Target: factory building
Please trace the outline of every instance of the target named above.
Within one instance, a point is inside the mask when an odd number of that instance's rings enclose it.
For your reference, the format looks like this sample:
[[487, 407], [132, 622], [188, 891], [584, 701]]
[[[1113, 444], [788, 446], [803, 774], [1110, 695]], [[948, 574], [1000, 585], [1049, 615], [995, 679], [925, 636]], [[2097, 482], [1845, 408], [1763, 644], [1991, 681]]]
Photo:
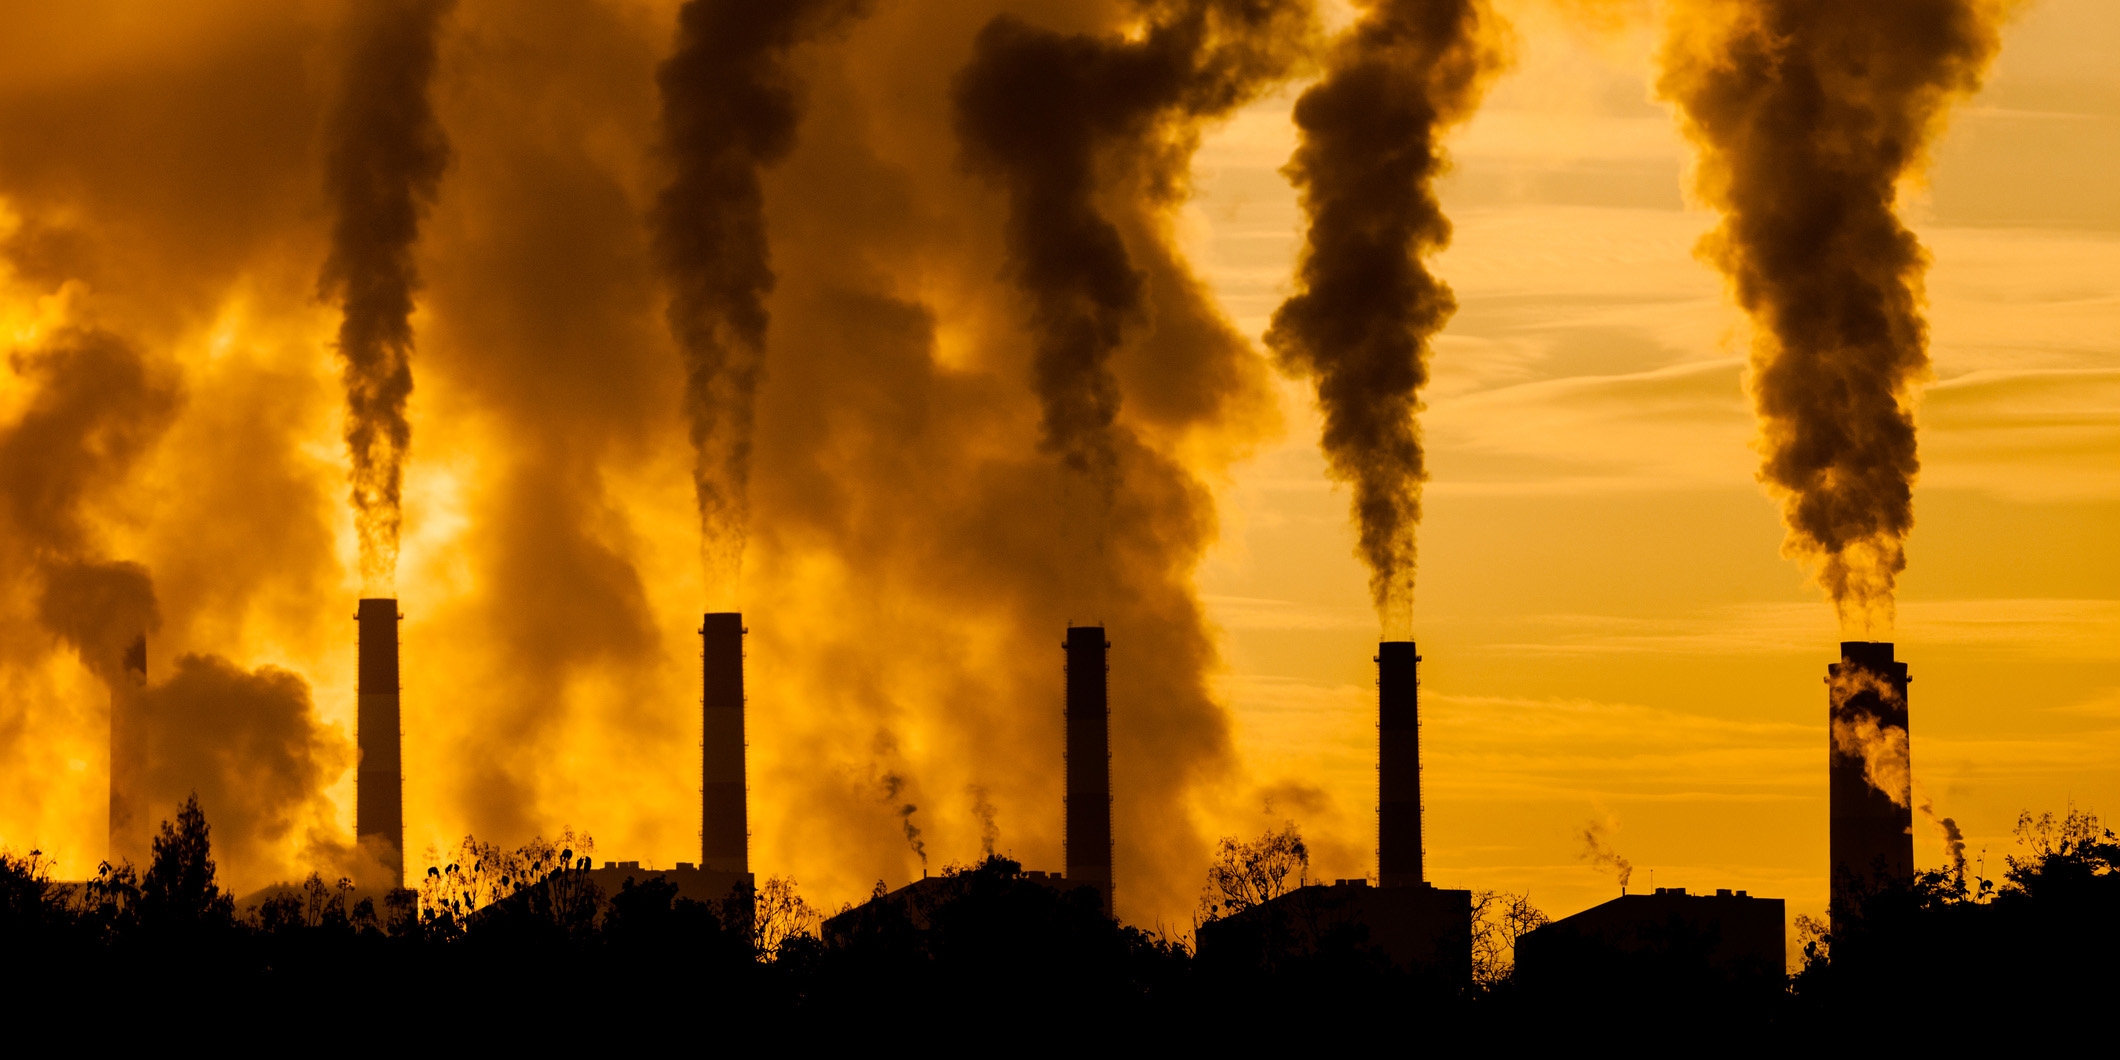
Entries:
[[1778, 991], [1785, 971], [1785, 907], [1782, 899], [1753, 897], [1741, 890], [1720, 889], [1713, 894], [1688, 894], [1685, 888], [1670, 887], [1648, 894], [1624, 895], [1533, 930], [1517, 940], [1515, 981], [1527, 991], [1581, 997], [1662, 987], [1692, 990], [1751, 984]]
[[1317, 953], [1330, 939], [1351, 940], [1385, 953], [1397, 968], [1438, 982], [1465, 983], [1471, 975], [1471, 892], [1437, 888], [1425, 881], [1422, 840], [1418, 651], [1413, 641], [1382, 642], [1374, 661], [1378, 667], [1378, 887], [1360, 879], [1301, 887], [1261, 904], [1200, 926], [1197, 939], [1201, 958], [1225, 962], [1258, 963]]

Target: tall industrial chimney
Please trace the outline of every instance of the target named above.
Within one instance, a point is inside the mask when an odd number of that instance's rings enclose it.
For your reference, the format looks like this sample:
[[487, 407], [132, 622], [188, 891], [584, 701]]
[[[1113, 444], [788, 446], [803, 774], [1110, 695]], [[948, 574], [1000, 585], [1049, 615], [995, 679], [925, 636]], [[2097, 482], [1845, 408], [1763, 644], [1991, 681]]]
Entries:
[[145, 752], [140, 715], [147, 668], [145, 634], [135, 638], [124, 655], [119, 683], [111, 689], [108, 862], [114, 865], [129, 861], [144, 868], [150, 845], [148, 818], [151, 810], [145, 803]]
[[397, 599], [361, 598], [358, 609], [357, 738], [359, 757], [356, 780], [356, 834], [361, 846], [379, 860], [390, 874], [389, 887], [402, 887], [404, 879], [399, 655]]
[[701, 629], [703, 674], [702, 797], [701, 837], [703, 869], [748, 874], [748, 851], [743, 638], [747, 632], [740, 613], [704, 613]]
[[1071, 882], [1096, 887], [1106, 914], [1112, 911], [1112, 843], [1106, 652], [1109, 647], [1103, 626], [1070, 627], [1066, 630], [1066, 709], [1065, 877]]
[[[1895, 661], [1891, 642], [1842, 642], [1842, 661], [1829, 665], [1829, 760], [1831, 911], [1835, 918], [1855, 908], [1857, 896], [1880, 885], [1910, 880], [1913, 875], [1912, 811], [1872, 785], [1866, 776], [1864, 757], [1859, 747], [1843, 747], [1843, 740], [1833, 730], [1857, 726], [1867, 718], [1879, 729], [1908, 731], [1907, 684], [1911, 681], [1906, 664]], [[1890, 692], [1884, 695], [1865, 681], [1843, 699], [1842, 692], [1859, 672], [1865, 672]]]
[[1413, 641], [1385, 641], [1378, 646], [1379, 744], [1378, 862], [1380, 887], [1417, 886], [1424, 883], [1418, 701], [1418, 665], [1421, 660]]

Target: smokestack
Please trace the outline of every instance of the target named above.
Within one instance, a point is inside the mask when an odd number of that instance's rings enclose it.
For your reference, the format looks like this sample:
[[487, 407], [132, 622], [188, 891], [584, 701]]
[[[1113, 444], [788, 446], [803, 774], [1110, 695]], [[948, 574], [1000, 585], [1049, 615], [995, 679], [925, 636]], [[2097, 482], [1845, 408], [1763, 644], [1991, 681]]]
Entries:
[[114, 865], [127, 861], [144, 866], [150, 842], [146, 822], [148, 811], [142, 791], [145, 764], [138, 712], [141, 708], [140, 694], [146, 686], [146, 638], [141, 633], [124, 652], [121, 681], [111, 688], [109, 794], [109, 827], [107, 860]]
[[1112, 845], [1106, 652], [1109, 647], [1103, 627], [1070, 627], [1066, 634], [1066, 799], [1065, 875], [1069, 881], [1097, 888], [1105, 913], [1112, 911], [1111, 849]]
[[363, 598], [358, 605], [357, 740], [359, 752], [356, 794], [356, 831], [358, 842], [390, 872], [389, 887], [403, 887], [403, 829], [398, 621], [397, 599]]
[[1418, 698], [1418, 664], [1421, 660], [1413, 641], [1387, 641], [1380, 643], [1377, 657], [1379, 702], [1379, 751], [1378, 858], [1380, 887], [1416, 886], [1424, 883], [1421, 809]]
[[703, 674], [702, 801], [702, 869], [748, 874], [748, 851], [743, 637], [747, 634], [740, 612], [704, 613], [701, 629]]
[[[1829, 665], [1829, 759], [1831, 911], [1835, 919], [1856, 907], [1857, 896], [1880, 886], [1913, 878], [1912, 806], [1879, 787], [1863, 747], [1845, 737], [1846, 733], [1873, 726], [1879, 734], [1898, 729], [1897, 740], [1886, 740], [1904, 754], [1908, 729], [1907, 686], [1911, 679], [1906, 664], [1894, 661], [1894, 646], [1887, 642], [1848, 641], [1841, 644], [1842, 661]], [[1908, 763], [1899, 761], [1896, 775], [1904, 778]]]

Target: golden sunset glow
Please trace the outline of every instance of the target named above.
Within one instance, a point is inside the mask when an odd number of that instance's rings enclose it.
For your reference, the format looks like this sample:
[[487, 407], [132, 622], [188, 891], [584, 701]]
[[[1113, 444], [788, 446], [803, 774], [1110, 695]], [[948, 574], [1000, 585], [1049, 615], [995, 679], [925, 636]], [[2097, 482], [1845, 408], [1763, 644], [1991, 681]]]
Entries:
[[[997, 12], [1052, 30], [1145, 33], [1128, 4], [886, 1], [791, 48], [803, 113], [790, 148], [762, 171], [772, 285], [749, 460], [742, 572], [703, 530], [684, 357], [666, 319], [669, 269], [650, 222], [674, 164], [659, 136], [656, 70], [671, 51], [677, 0], [459, 1], [438, 23], [431, 101], [448, 157], [418, 232], [399, 558], [407, 871], [469, 833], [508, 845], [568, 827], [593, 834], [597, 855], [664, 867], [700, 854], [700, 613], [742, 610], [747, 636], [750, 863], [830, 909], [996, 849], [1037, 870], [1063, 867], [1062, 638], [1071, 622], [1109, 631], [1115, 907], [1124, 922], [1190, 934], [1216, 840], [1299, 824], [1315, 880], [1375, 874], [1378, 616], [1342, 486], [1328, 472], [1312, 383], [1276, 371], [1263, 336], [1295, 283], [1306, 217], [1283, 169], [1299, 141], [1291, 107], [1321, 68], [1297, 37], [1241, 107], [1149, 131], [1091, 196], [1124, 241], [1144, 302], [1109, 355], [1120, 396], [1108, 482], [1072, 472], [1032, 383], [1040, 345], [1002, 148], [971, 152], [959, 78]], [[1747, 367], [1755, 328], [1700, 243], [1720, 218], [1692, 189], [1700, 156], [1656, 86], [1675, 11], [1650, 1], [1498, 0], [1505, 63], [1446, 142], [1452, 165], [1437, 187], [1454, 238], [1429, 264], [1458, 302], [1434, 344], [1419, 422], [1427, 453], [1411, 624], [1420, 652], [1426, 877], [1443, 888], [1508, 888], [1561, 917], [1619, 892], [1584, 831], [1634, 865], [1634, 887], [1744, 888], [1816, 917], [1827, 904], [1827, 673], [1843, 635], [1834, 607], [1785, 548], [1781, 511], [1765, 486]], [[107, 843], [111, 690], [41, 611], [45, 563], [137, 564], [153, 582], [148, 682], [161, 686], [190, 654], [305, 682], [315, 726], [186, 745], [171, 760], [225, 778], [199, 790], [230, 890], [368, 867], [354, 843], [355, 601], [368, 594], [350, 489], [338, 298], [319, 278], [333, 247], [327, 133], [356, 3], [6, 4], [0, 91], [0, 433], [60, 407], [43, 351], [108, 340], [138, 355], [81, 399], [118, 393], [83, 443], [77, 459], [10, 463], [0, 530], [0, 847], [42, 846], [69, 880], [92, 875]], [[1910, 669], [1912, 795], [1964, 828], [1970, 858], [2001, 859], [2020, 809], [2120, 807], [2120, 159], [2120, 7], [2103, 0], [2032, 0], [2010, 13], [1982, 88], [1944, 108], [1944, 129], [1896, 208], [1923, 246], [1930, 372], [1912, 391], [1920, 464], [1891, 640]], [[1942, 834], [1916, 817], [1916, 862], [1942, 864]], [[1318, 11], [1320, 41], [1356, 16], [1332, 2]]]

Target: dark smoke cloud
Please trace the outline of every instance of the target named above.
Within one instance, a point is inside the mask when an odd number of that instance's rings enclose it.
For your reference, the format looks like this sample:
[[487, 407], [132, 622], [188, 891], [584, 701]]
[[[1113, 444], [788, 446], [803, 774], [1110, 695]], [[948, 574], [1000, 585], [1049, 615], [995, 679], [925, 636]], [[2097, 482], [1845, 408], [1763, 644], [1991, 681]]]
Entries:
[[1351, 484], [1359, 553], [1370, 570], [1373, 598], [1386, 638], [1410, 637], [1421, 488], [1428, 474], [1416, 419], [1432, 341], [1457, 308], [1451, 290], [1422, 260], [1448, 246], [1452, 229], [1436, 196], [1435, 181], [1446, 167], [1441, 134], [1470, 115], [1501, 59], [1495, 42], [1502, 26], [1483, 0], [1374, 0], [1332, 49], [1325, 78], [1302, 95], [1294, 112], [1302, 140], [1286, 171], [1298, 188], [1310, 222], [1297, 277], [1298, 292], [1277, 308], [1267, 340], [1285, 371], [1314, 376], [1323, 423], [1322, 446], [1333, 475]]
[[[1092, 198], [1139, 278], [1137, 305], [1106, 365], [1124, 399], [1113, 426], [1117, 485], [1105, 499], [1039, 446], [1042, 405], [1023, 380], [1042, 341], [1008, 272], [1008, 187], [962, 166], [953, 90], [997, 12], [1122, 50], [1181, 5], [972, 0], [949, 4], [884, 4], [845, 32], [786, 52], [787, 83], [807, 86], [801, 136], [783, 160], [759, 173], [777, 281], [754, 435], [748, 600], [755, 863], [799, 876], [836, 904], [908, 869], [899, 807], [910, 800], [930, 853], [963, 859], [982, 849], [980, 820], [966, 800], [919, 797], [981, 783], [1026, 865], [1057, 870], [1061, 860], [1061, 630], [1069, 618], [1103, 620], [1112, 631], [1115, 858], [1121, 913], [1143, 921], [1189, 913], [1235, 767], [1227, 716], [1208, 686], [1218, 663], [1193, 580], [1217, 529], [1209, 482], [1273, 426], [1271, 367], [1226, 321], [1171, 239], [1198, 117], [1166, 107], [1135, 136], [1099, 136]], [[409, 841], [414, 850], [468, 833], [510, 845], [571, 819], [626, 856], [689, 859], [696, 848], [697, 600], [679, 570], [700, 547], [680, 354], [671, 339], [651, 218], [669, 176], [655, 72], [672, 52], [665, 12], [595, 0], [552, 0], [532, 19], [500, 0], [460, 0], [438, 42], [431, 100], [450, 142], [449, 188], [419, 225], [420, 401], [409, 407], [439, 512], [403, 631]], [[342, 53], [361, 46], [324, 7], [236, 5], [168, 11], [162, 36], [118, 41], [88, 17], [35, 39], [0, 36], [0, 195], [20, 218], [0, 288], [11, 312], [76, 281], [92, 289], [97, 321], [178, 365], [188, 401], [141, 467], [98, 488], [81, 521], [100, 543], [82, 561], [136, 560], [152, 571], [164, 630], [149, 647], [158, 680], [186, 653], [268, 660], [306, 674], [326, 718], [351, 726], [353, 631], [332, 534], [344, 517], [344, 465], [314, 450], [344, 414], [338, 367], [317, 362], [315, 264], [330, 255], [325, 149]], [[0, 823], [10, 835], [58, 836], [76, 867], [102, 852], [101, 785], [56, 772], [53, 747], [91, 758], [107, 735], [36, 615], [44, 581], [0, 568], [8, 719], [0, 719]], [[233, 874], [285, 878], [332, 864], [346, 806], [312, 818], [262, 780], [257, 829], [299, 822]], [[877, 762], [919, 782], [888, 806], [877, 799]], [[249, 732], [298, 731], [285, 696], [255, 724]], [[308, 757], [328, 773], [336, 738], [325, 725]], [[878, 755], [857, 734], [900, 733], [896, 756]], [[54, 41], [80, 52], [57, 69], [36, 66]], [[264, 775], [306, 775], [290, 752]], [[49, 704], [79, 698], [78, 717], [54, 720]]]
[[177, 660], [170, 679], [150, 686], [140, 696], [139, 736], [146, 773], [139, 788], [151, 820], [174, 819], [177, 807], [194, 791], [213, 828], [216, 856], [229, 871], [224, 885], [247, 889], [270, 881], [261, 868], [280, 864], [287, 843], [304, 838], [297, 830], [317, 815], [324, 785], [337, 778], [351, 762], [351, 751], [343, 732], [318, 722], [304, 678], [271, 665], [249, 671], [216, 656], [186, 655]]
[[1034, 339], [1033, 384], [1041, 404], [1042, 446], [1110, 491], [1117, 481], [1120, 443], [1113, 437], [1121, 404], [1120, 383], [1110, 364], [1129, 327], [1142, 323], [1145, 279], [1119, 228], [1098, 202], [1116, 173], [1143, 172], [1145, 193], [1168, 204], [1183, 191], [1183, 171], [1203, 121], [1240, 107], [1288, 72], [1308, 36], [1309, 6], [1299, 0], [1145, 0], [1135, 5], [1147, 26], [1137, 40], [1115, 34], [1067, 34], [1035, 27], [1009, 15], [995, 18], [979, 33], [972, 62], [958, 77], [954, 89], [956, 127], [967, 166], [1009, 190], [1008, 238], [1011, 276], [1029, 300]]
[[92, 294], [96, 321], [155, 351], [203, 322], [238, 281], [260, 296], [304, 311], [313, 293], [317, 175], [313, 164], [320, 102], [313, 69], [322, 45], [312, 5], [166, 5], [153, 11], [153, 33], [112, 33], [122, 4], [90, 0], [64, 5], [10, 5], [0, 44], [0, 193], [19, 228], [0, 220], [0, 254], [18, 277], [40, 294], [76, 285]]
[[1696, 3], [1681, 7], [1663, 54], [1659, 92], [1679, 105], [1686, 132], [1702, 151], [1696, 189], [1724, 215], [1700, 251], [1728, 274], [1736, 298], [1757, 324], [1750, 383], [1765, 449], [1761, 478], [1781, 501], [1787, 534], [1783, 551], [1811, 565], [1851, 634], [1889, 631], [1905, 539], [1913, 524], [1911, 492], [1918, 464], [1909, 390], [1929, 369], [1920, 303], [1925, 251], [1895, 213], [1897, 185], [1918, 169], [1951, 101], [1975, 90], [1998, 47], [2001, 4], [1984, 0], [1887, 0], [1847, 4], [1802, 0], [1756, 0], [1748, 4]]
[[[1111, 690], [1115, 863], [1121, 913], [1131, 918], [1182, 917], [1193, 908], [1211, 844], [1199, 817], [1234, 769], [1228, 718], [1207, 687], [1218, 662], [1192, 577], [1216, 530], [1213, 500], [1202, 481], [1272, 426], [1270, 367], [1229, 325], [1171, 241], [1193, 141], [1205, 121], [1170, 108], [1095, 139], [1088, 203], [1116, 235], [1138, 282], [1138, 307], [1106, 364], [1124, 399], [1109, 434], [1116, 457], [1111, 491], [1084, 487], [1084, 474], [1042, 448], [1045, 395], [1023, 385], [1050, 339], [1023, 284], [994, 284], [1022, 270], [1011, 219], [1018, 209], [1013, 173], [962, 164], [966, 73], [994, 65], [984, 50], [996, 5], [883, 5], [842, 45], [813, 51], [803, 143], [768, 178], [766, 196], [781, 284], [774, 294], [773, 373], [760, 390], [749, 610], [776, 617], [752, 621], [754, 673], [775, 675], [759, 695], [802, 708], [760, 714], [753, 769], [775, 796], [754, 804], [764, 856], [800, 858], [820, 843], [836, 853], [797, 868], [807, 882], [851, 897], [906, 870], [899, 830], [880, 828], [868, 749], [837, 751], [850, 731], [888, 730], [901, 736], [892, 766], [936, 790], [978, 783], [1009, 822], [1011, 855], [1040, 870], [1062, 865], [1061, 633], [1068, 619], [1103, 621], [1113, 641]], [[1022, 37], [1036, 24], [1091, 55], [1137, 48], [1155, 33], [1136, 6], [1009, 5]], [[953, 859], [981, 851], [981, 821], [961, 802], [922, 801], [923, 840]], [[978, 108], [1039, 114], [1034, 99], [980, 99]], [[1079, 73], [1058, 87], [1097, 99]], [[995, 775], [994, 760], [1023, 765]]]
[[10, 355], [13, 371], [36, 390], [20, 416], [0, 439], [0, 503], [5, 505], [9, 552], [40, 581], [37, 616], [44, 628], [77, 653], [84, 664], [111, 688], [118, 688], [124, 654], [137, 638], [160, 627], [160, 614], [149, 573], [140, 564], [104, 558], [92, 508], [123, 484], [168, 427], [181, 402], [175, 381], [153, 368], [133, 345], [103, 329], [65, 328], [35, 348]]
[[[431, 798], [435, 816], [408, 818], [408, 850], [466, 835], [512, 845], [571, 820], [589, 825], [610, 849], [688, 859], [697, 848], [697, 723], [696, 601], [650, 598], [679, 553], [658, 552], [667, 498], [624, 492], [630, 471], [684, 476], [664, 447], [685, 448], [676, 400], [683, 383], [655, 310], [656, 276], [646, 228], [656, 112], [654, 70], [668, 48], [664, 25], [606, 3], [562, 0], [525, 19], [513, 4], [464, 2], [453, 17], [435, 97], [442, 125], [451, 130], [450, 194], [438, 202], [423, 239], [422, 423], [423, 453], [478, 462], [455, 496], [466, 520], [451, 547], [480, 588], [434, 586], [404, 609], [405, 727], [427, 734], [405, 744], [408, 804]], [[563, 768], [592, 757], [628, 764], [624, 770]], [[685, 553], [697, 548], [696, 521], [685, 519]], [[445, 700], [420, 694], [420, 688], [452, 689]]]
[[145, 637], [161, 627], [161, 614], [153, 582], [143, 564], [105, 558], [95, 511], [125, 487], [178, 411], [179, 398], [174, 382], [148, 364], [135, 346], [105, 330], [67, 327], [45, 337], [36, 347], [11, 353], [11, 368], [32, 393], [19, 418], [0, 437], [1, 552], [9, 569], [23, 571], [34, 584], [34, 621], [41, 630], [69, 649], [108, 691], [107, 711], [96, 711], [109, 753], [109, 844], [96, 844], [97, 854], [115, 859], [144, 856], [137, 690], [145, 678]]
[[413, 385], [411, 369], [413, 295], [420, 285], [414, 257], [423, 215], [432, 204], [449, 157], [449, 146], [427, 95], [436, 65], [436, 30], [453, 0], [375, 0], [355, 5], [353, 33], [358, 42], [346, 60], [342, 94], [330, 119], [327, 184], [335, 214], [330, 252], [319, 283], [325, 296], [339, 300], [344, 314], [338, 337], [347, 405], [345, 435], [352, 461], [351, 497], [356, 510], [363, 581], [369, 592], [393, 593], [400, 533], [403, 465], [411, 439], [406, 407]]
[[44, 588], [39, 600], [39, 617], [45, 627], [66, 644], [99, 679], [115, 690], [122, 671], [140, 638], [159, 629], [161, 620], [152, 578], [146, 568], [138, 563], [119, 561], [68, 560], [44, 565]]
[[769, 316], [765, 302], [774, 286], [759, 173], [792, 150], [801, 114], [801, 86], [786, 62], [792, 48], [867, 9], [867, 0], [691, 0], [679, 10], [676, 51], [658, 70], [663, 148], [674, 170], [652, 213], [655, 248], [670, 295], [666, 318], [686, 362], [685, 405], [696, 455], [694, 479], [711, 591], [733, 597], [746, 535], [755, 392], [762, 372]]
[[[153, 579], [144, 564], [104, 559], [92, 521], [95, 504], [125, 484], [164, 437], [180, 406], [177, 386], [130, 344], [106, 331], [72, 328], [59, 331], [34, 350], [14, 354], [12, 368], [36, 389], [21, 417], [0, 438], [0, 503], [5, 505], [9, 546], [24, 550], [41, 583], [35, 611], [42, 626], [77, 655], [112, 692], [112, 727], [127, 732], [125, 751], [113, 747], [113, 787], [144, 820], [126, 822], [128, 835], [176, 812], [176, 807], [195, 790], [212, 820], [221, 861], [239, 885], [261, 884], [280, 863], [291, 831], [324, 811], [322, 789], [342, 772], [347, 759], [343, 736], [318, 726], [304, 680], [272, 666], [250, 673], [216, 656], [186, 655], [169, 681], [143, 686], [142, 637], [160, 628], [160, 613]], [[116, 850], [113, 856], [144, 857], [145, 850]]]

